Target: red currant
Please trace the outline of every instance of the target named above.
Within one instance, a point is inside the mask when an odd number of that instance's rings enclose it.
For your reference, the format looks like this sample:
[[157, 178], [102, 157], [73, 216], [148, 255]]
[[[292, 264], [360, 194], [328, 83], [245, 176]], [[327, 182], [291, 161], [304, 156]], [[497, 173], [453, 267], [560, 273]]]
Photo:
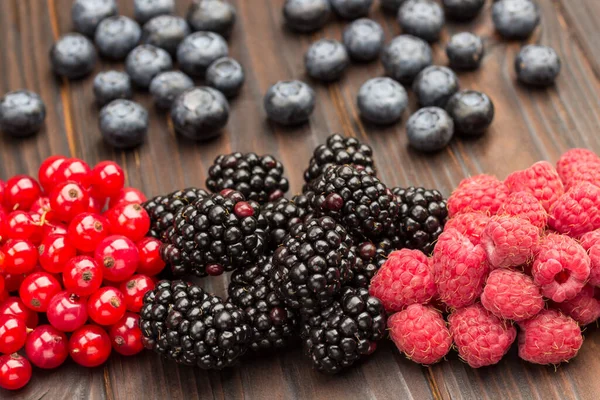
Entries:
[[72, 332], [84, 325], [86, 322], [88, 317], [86, 303], [86, 299], [70, 293], [66, 291], [62, 291], [53, 296], [48, 305], [47, 311], [46, 311], [48, 320], [53, 327], [63, 332]]
[[39, 245], [44, 237], [45, 226], [44, 228], [45, 221], [42, 219], [43, 217], [37, 214], [30, 213], [30, 216], [34, 224], [35, 229], [33, 233], [29, 239], [34, 245]]
[[113, 287], [103, 287], [91, 295], [88, 300], [87, 309], [89, 317], [95, 322], [100, 325], [112, 325], [122, 318], [126, 311], [126, 307], [123, 294], [117, 289]]
[[75, 182], [69, 181], [57, 184], [50, 195], [50, 201], [51, 207], [55, 212], [57, 216], [61, 221], [70, 222], [75, 216], [88, 210], [89, 202], [89, 194], [81, 185]]
[[139, 315], [128, 311], [119, 321], [110, 328], [109, 334], [113, 349], [119, 353], [126, 356], [134, 355], [142, 351], [144, 347], [142, 341], [142, 333], [139, 324]]
[[6, 291], [2, 290], [1, 292], [0, 290], [0, 303], [4, 302], [5, 300], [9, 298], [9, 293]]
[[66, 263], [71, 259], [76, 256], [76, 249], [71, 242], [66, 236], [53, 234], [46, 237], [39, 246], [39, 262], [42, 268], [51, 273], [62, 273]]
[[5, 355], [0, 357], [0, 387], [9, 390], [16, 390], [25, 386], [31, 378], [32, 374], [32, 369], [31, 365], [27, 359], [15, 353], [16, 354]]
[[38, 260], [38, 252], [36, 247], [30, 242], [26, 240], [16, 240], [10, 239], [2, 247], [2, 251], [4, 258], [3, 265], [4, 271], [5, 271], [11, 274], [24, 274], [32, 271], [35, 267]]
[[37, 313], [33, 311], [26, 307], [19, 297], [13, 296], [0, 303], [0, 316], [13, 316], [25, 321], [27, 328], [32, 329], [37, 326], [39, 321]]
[[98, 264], [103, 267], [104, 279], [115, 282], [120, 282], [125, 280], [132, 276], [136, 269], [139, 261], [139, 254], [137, 248], [133, 242], [124, 236], [116, 235], [111, 235], [103, 240], [96, 248], [94, 258]]
[[0, 292], [4, 292], [5, 287], [5, 283], [4, 276], [2, 275], [0, 275]]
[[52, 234], [63, 235], [67, 235], [67, 226], [61, 223], [53, 223], [46, 221], [43, 225], [43, 236], [48, 236]]
[[[20, 285], [26, 276], [25, 274], [15, 274], [3, 273], [4, 280], [5, 284], [5, 290], [9, 292], [13, 292], [18, 291]], [[0, 258], [1, 260], [1, 255]]]
[[128, 204], [140, 204], [145, 203], [147, 199], [145, 195], [139, 190], [135, 188], [129, 187], [124, 187], [115, 197], [111, 197], [109, 203], [109, 208], [112, 208], [118, 205], [123, 203]]
[[52, 221], [56, 221], [56, 214], [52, 211], [49, 198], [45, 196], [42, 197], [40, 197], [35, 201], [30, 209], [30, 214], [36, 214], [43, 217], [43, 222]]
[[5, 213], [0, 204], [0, 243], [1, 243], [7, 239], [8, 239], [8, 228], [7, 223], [8, 217], [6, 213]]
[[31, 363], [39, 368], [46, 369], [52, 369], [56, 368], [65, 362], [68, 356], [68, 339], [64, 333], [49, 325], [41, 325], [29, 333], [25, 346], [25, 351], [27, 356]]
[[44, 160], [40, 166], [38, 173], [38, 179], [40, 184], [46, 193], [50, 192], [53, 188], [59, 181], [59, 177], [57, 173], [60, 166], [67, 158], [61, 155], [54, 155], [56, 156], [51, 156]]
[[102, 199], [118, 196], [125, 183], [125, 174], [121, 167], [116, 163], [112, 161], [102, 161], [95, 166], [92, 171], [92, 176], [91, 180], [92, 184], [92, 191], [95, 197]]
[[83, 213], [75, 217], [71, 222], [68, 229], [68, 237], [78, 250], [84, 252], [90, 252], [94, 251], [99, 243], [109, 234], [108, 229], [109, 225], [108, 221], [104, 217], [90, 213]]
[[35, 272], [25, 278], [19, 289], [19, 295], [24, 304], [31, 309], [38, 312], [45, 312], [52, 297], [62, 290], [59, 281], [52, 275], [46, 272]]
[[0, 209], [1, 209], [3, 204], [4, 204], [5, 186], [6, 186], [5, 182], [0, 179]]
[[95, 214], [100, 214], [102, 211], [104, 203], [105, 205], [105, 200], [99, 200], [93, 196], [90, 191], [89, 201], [88, 208], [87, 212]]
[[85, 188], [89, 188], [91, 184], [91, 170], [88, 164], [81, 159], [73, 158], [69, 158], [60, 165], [56, 173], [58, 177], [58, 182], [72, 181], [76, 182]]
[[147, 233], [150, 227], [150, 217], [144, 208], [139, 204], [120, 204], [106, 213], [106, 216], [110, 224], [112, 233], [123, 235], [134, 241], [141, 240]]
[[4, 196], [4, 205], [10, 210], [14, 210], [18, 209], [25, 210], [29, 210], [34, 202], [41, 196], [41, 189], [37, 181], [31, 177], [26, 175], [17, 175], [7, 181]]
[[86, 367], [95, 367], [104, 363], [110, 355], [111, 351], [111, 344], [110, 337], [103, 328], [95, 325], [85, 325], [73, 333], [69, 341], [68, 347], [72, 359], [77, 363]]
[[150, 276], [156, 275], [164, 269], [165, 263], [160, 254], [161, 242], [155, 238], [147, 237], [136, 243], [139, 254], [139, 263], [136, 272], [140, 274], [144, 274]]
[[88, 296], [97, 291], [101, 286], [103, 278], [103, 270], [94, 259], [86, 256], [81, 256], [70, 259], [65, 265], [62, 277], [65, 289], [80, 296]]
[[31, 216], [28, 212], [19, 210], [11, 212], [9, 215], [8, 213], [7, 219], [8, 237], [12, 239], [29, 239], [35, 232], [37, 228]]
[[155, 284], [150, 277], [143, 275], [135, 275], [123, 283], [122, 282], [119, 288], [124, 296], [125, 304], [128, 311], [138, 312], [142, 309], [144, 295], [149, 291], [154, 289]]
[[0, 317], [0, 353], [9, 354], [19, 351], [25, 344], [27, 333], [27, 329], [25, 321], [14, 316], [5, 315]]

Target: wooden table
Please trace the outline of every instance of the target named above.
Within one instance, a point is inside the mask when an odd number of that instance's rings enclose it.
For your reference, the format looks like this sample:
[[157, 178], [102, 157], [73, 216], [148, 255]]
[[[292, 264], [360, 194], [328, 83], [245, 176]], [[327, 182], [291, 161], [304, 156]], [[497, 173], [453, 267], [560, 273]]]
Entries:
[[[261, 100], [268, 87], [279, 79], [306, 79], [302, 56], [311, 42], [322, 37], [340, 38], [344, 23], [335, 20], [317, 34], [298, 36], [283, 29], [281, 11], [284, 0], [231, 0], [237, 8], [239, 17], [230, 41], [231, 54], [242, 63], [248, 76], [242, 94], [232, 102], [231, 118], [222, 138], [206, 144], [190, 143], [175, 135], [166, 115], [156, 111], [147, 93], [136, 93], [135, 98], [151, 111], [148, 143], [133, 152], [117, 152], [103, 144], [97, 126], [98, 111], [93, 101], [92, 78], [71, 82], [55, 79], [50, 70], [48, 51], [58, 36], [71, 31], [70, 10], [71, 0], [1, 0], [0, 5], [0, 93], [24, 87], [39, 92], [47, 106], [46, 127], [42, 133], [26, 141], [1, 137], [0, 177], [4, 179], [19, 173], [36, 174], [41, 160], [54, 153], [80, 157], [92, 164], [103, 159], [117, 160], [127, 171], [128, 184], [142, 189], [150, 196], [188, 186], [202, 186], [207, 170], [216, 155], [233, 151], [272, 153], [284, 163], [294, 192], [301, 189], [302, 173], [314, 147], [332, 132], [342, 132], [372, 144], [382, 180], [390, 185], [419, 185], [438, 188], [447, 195], [463, 177], [487, 171], [503, 178], [514, 169], [522, 169], [543, 158], [554, 162], [569, 147], [586, 147], [600, 152], [600, 3], [596, 0], [539, 0], [543, 23], [529, 41], [554, 46], [563, 61], [563, 69], [555, 88], [531, 91], [515, 82], [513, 61], [522, 43], [504, 41], [495, 34], [490, 17], [490, 0], [480, 18], [467, 25], [448, 24], [440, 43], [445, 43], [451, 33], [469, 29], [484, 37], [487, 53], [480, 71], [460, 74], [461, 87], [485, 91], [495, 101], [496, 122], [484, 138], [472, 141], [454, 140], [449, 148], [435, 155], [418, 154], [407, 147], [404, 124], [381, 128], [360, 121], [354, 100], [361, 84], [369, 78], [382, 75], [381, 63], [353, 64], [341, 81], [327, 86], [314, 83], [318, 104], [309, 124], [289, 130], [267, 122]], [[588, 327], [580, 356], [561, 368], [534, 366], [518, 359], [515, 348], [496, 366], [473, 370], [453, 355], [446, 361], [427, 369], [407, 360], [387, 342], [365, 363], [333, 378], [313, 372], [298, 348], [275, 356], [248, 358], [241, 367], [214, 373], [175, 365], [149, 352], [128, 359], [114, 354], [104, 366], [93, 369], [82, 368], [71, 362], [54, 371], [35, 370], [31, 383], [19, 393], [0, 392], [0, 398], [37, 399], [245, 398], [406, 399], [600, 399], [600, 331]], [[401, 32], [395, 20], [374, 7], [370, 16], [382, 24], [388, 40]], [[202, 280], [207, 289], [223, 294], [226, 278]], [[122, 14], [132, 16], [132, 0], [118, 0]], [[442, 45], [435, 45], [435, 61], [440, 64], [447, 63]], [[184, 15], [190, 0], [177, 0], [178, 15]], [[120, 64], [101, 63], [95, 71], [124, 67]], [[411, 111], [417, 108], [411, 93]]]

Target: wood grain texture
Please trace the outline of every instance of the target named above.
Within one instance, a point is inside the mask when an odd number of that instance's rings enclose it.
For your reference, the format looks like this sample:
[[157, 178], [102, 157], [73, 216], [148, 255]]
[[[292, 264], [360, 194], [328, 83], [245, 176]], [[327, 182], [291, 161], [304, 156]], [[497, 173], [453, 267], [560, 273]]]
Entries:
[[[41, 94], [49, 112], [44, 130], [34, 138], [20, 142], [1, 136], [0, 177], [4, 179], [18, 173], [36, 174], [41, 159], [57, 153], [80, 157], [92, 164], [104, 158], [119, 161], [126, 171], [129, 185], [141, 188], [150, 196], [188, 186], [202, 186], [208, 168], [217, 154], [234, 151], [272, 153], [284, 163], [293, 191], [300, 191], [303, 171], [314, 147], [334, 131], [357, 137], [373, 146], [382, 179], [390, 185], [419, 185], [438, 188], [447, 195], [464, 177], [482, 172], [493, 173], [502, 178], [543, 158], [554, 162], [566, 148], [582, 146], [600, 153], [600, 59], [598, 55], [600, 4], [595, 0], [539, 0], [544, 23], [528, 41], [552, 45], [563, 59], [563, 70], [555, 87], [531, 91], [515, 82], [513, 61], [522, 43], [506, 42], [494, 33], [489, 13], [491, 2], [476, 20], [468, 24], [448, 24], [441, 41], [433, 47], [437, 64], [446, 64], [443, 45], [451, 34], [466, 29], [483, 36], [487, 53], [480, 71], [459, 74], [462, 87], [485, 91], [496, 104], [496, 121], [485, 137], [475, 141], [454, 140], [444, 152], [427, 156], [408, 149], [404, 123], [382, 128], [360, 121], [354, 100], [361, 84], [370, 78], [384, 74], [380, 63], [354, 64], [339, 82], [324, 86], [306, 78], [302, 56], [312, 41], [322, 37], [341, 38], [345, 23], [334, 18], [324, 30], [308, 35], [295, 35], [284, 28], [280, 10], [284, 0], [230, 0], [238, 9], [238, 20], [229, 42], [231, 54], [245, 67], [247, 80], [240, 96], [232, 101], [231, 117], [223, 136], [206, 144], [191, 143], [175, 135], [166, 114], [155, 109], [147, 93], [137, 92], [134, 98], [150, 110], [151, 124], [148, 141], [136, 151], [117, 152], [102, 144], [97, 125], [98, 110], [93, 100], [91, 78], [68, 82], [52, 76], [47, 55], [55, 38], [71, 30], [70, 11], [71, 0], [2, 0], [0, 10], [0, 92], [26, 87]], [[572, 362], [557, 369], [537, 366], [520, 361], [514, 348], [498, 365], [473, 371], [452, 354], [447, 361], [427, 369], [408, 361], [388, 342], [382, 344], [374, 356], [367, 362], [339, 376], [327, 377], [314, 372], [298, 347], [275, 356], [247, 357], [242, 366], [221, 372], [209, 372], [177, 366], [148, 352], [129, 359], [113, 355], [106, 365], [95, 369], [81, 368], [71, 362], [54, 371], [35, 370], [31, 384], [18, 393], [0, 392], [0, 398], [31, 399], [225, 398], [270, 399], [368, 399], [600, 399], [600, 383], [596, 376], [599, 369], [600, 331], [588, 327], [582, 353]], [[296, 128], [282, 128], [267, 121], [262, 106], [262, 96], [276, 80], [293, 78], [309, 81], [317, 91], [317, 107], [309, 123]], [[370, 16], [383, 25], [387, 41], [401, 32], [394, 18], [373, 7]], [[225, 277], [199, 281], [207, 289], [223, 295], [227, 282]], [[119, 0], [120, 13], [132, 16], [132, 0]], [[95, 72], [114, 68], [123, 69], [121, 64], [100, 62]], [[191, 0], [177, 0], [177, 13], [183, 16]], [[415, 98], [410, 94], [411, 113], [416, 109]]]

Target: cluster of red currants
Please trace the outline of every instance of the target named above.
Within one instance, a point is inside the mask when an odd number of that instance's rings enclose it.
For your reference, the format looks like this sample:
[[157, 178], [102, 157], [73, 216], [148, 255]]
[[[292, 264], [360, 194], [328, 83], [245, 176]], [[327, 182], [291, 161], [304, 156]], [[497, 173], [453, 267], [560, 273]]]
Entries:
[[[165, 267], [159, 253], [160, 241], [146, 236], [150, 226], [150, 217], [141, 205], [146, 199], [138, 189], [124, 187], [125, 174], [118, 164], [107, 160], [99, 163], [92, 169], [81, 159], [53, 156], [44, 161], [40, 167], [38, 181], [29, 176], [19, 175], [0, 183], [0, 354], [0, 388], [19, 389], [28, 383], [32, 373], [31, 364], [44, 369], [56, 368], [70, 356], [78, 364], [88, 367], [98, 366], [107, 360], [112, 349], [123, 355], [134, 355], [143, 349], [138, 321], [144, 294], [155, 287], [155, 276]], [[47, 322], [38, 326], [40, 319]]]

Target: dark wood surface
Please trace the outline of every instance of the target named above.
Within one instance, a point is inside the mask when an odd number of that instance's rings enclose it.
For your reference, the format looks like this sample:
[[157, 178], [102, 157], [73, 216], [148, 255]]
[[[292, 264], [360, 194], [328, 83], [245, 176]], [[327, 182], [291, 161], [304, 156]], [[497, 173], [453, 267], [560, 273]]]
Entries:
[[[29, 140], [0, 139], [0, 177], [4, 179], [18, 173], [36, 174], [40, 161], [53, 153], [80, 157], [92, 164], [103, 159], [115, 159], [125, 168], [129, 185], [141, 188], [150, 196], [191, 185], [202, 186], [207, 170], [217, 154], [238, 150], [273, 154], [284, 163], [294, 191], [301, 190], [302, 172], [314, 147], [332, 132], [343, 132], [372, 144], [382, 179], [390, 185], [419, 185], [439, 188], [447, 195], [464, 176], [485, 172], [502, 177], [543, 158], [554, 162], [563, 151], [571, 147], [586, 147], [600, 153], [600, 3], [596, 0], [538, 0], [543, 14], [542, 25], [528, 41], [554, 46], [563, 60], [563, 70], [555, 88], [533, 91], [516, 84], [512, 62], [522, 43], [502, 41], [493, 31], [488, 4], [480, 17], [466, 25], [448, 24], [440, 43], [446, 42], [451, 33], [469, 29], [484, 37], [487, 52], [481, 70], [460, 75], [461, 87], [485, 91], [496, 103], [496, 121], [485, 137], [475, 141], [454, 140], [445, 152], [426, 156], [408, 149], [403, 123], [383, 129], [360, 121], [354, 101], [359, 87], [366, 79], [383, 74], [380, 63], [353, 64], [342, 80], [328, 86], [312, 83], [317, 93], [317, 107], [309, 124], [293, 129], [282, 128], [267, 122], [261, 100], [268, 87], [279, 79], [306, 79], [303, 66], [303, 53], [311, 42], [323, 36], [340, 39], [344, 23], [335, 20], [317, 34], [297, 36], [282, 27], [281, 6], [285, 0], [230, 0], [238, 9], [238, 21], [229, 42], [232, 55], [242, 63], [248, 76], [242, 94], [232, 102], [232, 115], [222, 138], [206, 144], [191, 143], [176, 136], [165, 114], [156, 111], [147, 93], [136, 93], [135, 98], [152, 112], [148, 142], [134, 152], [116, 152], [102, 143], [97, 126], [97, 109], [93, 101], [91, 78], [72, 82], [56, 79], [51, 73], [47, 54], [55, 38], [71, 30], [70, 13], [71, 0], [0, 0], [0, 93], [25, 87], [40, 93], [45, 102], [48, 114], [44, 131]], [[71, 362], [54, 371], [35, 370], [30, 385], [15, 394], [0, 390], [0, 398], [37, 399], [239, 398], [258, 399], [324, 398], [329, 399], [596, 399], [600, 398], [600, 333], [595, 327], [586, 329], [586, 339], [579, 357], [559, 368], [534, 366], [518, 359], [514, 348], [497, 366], [473, 370], [451, 355], [447, 361], [426, 369], [405, 359], [387, 342], [367, 362], [333, 378], [314, 373], [298, 348], [278, 355], [246, 358], [241, 366], [220, 373], [176, 366], [148, 352], [129, 359], [113, 355], [103, 367], [84, 369]], [[382, 24], [388, 40], [401, 32], [394, 18], [373, 7], [370, 16]], [[227, 279], [221, 278], [200, 281], [210, 291], [223, 294]], [[435, 45], [435, 63], [446, 64], [443, 46]], [[131, 0], [119, 0], [121, 13], [132, 16]], [[124, 68], [119, 64], [100, 63], [95, 71]], [[190, 0], [177, 0], [178, 13], [183, 16]], [[411, 112], [416, 107], [411, 93]]]

